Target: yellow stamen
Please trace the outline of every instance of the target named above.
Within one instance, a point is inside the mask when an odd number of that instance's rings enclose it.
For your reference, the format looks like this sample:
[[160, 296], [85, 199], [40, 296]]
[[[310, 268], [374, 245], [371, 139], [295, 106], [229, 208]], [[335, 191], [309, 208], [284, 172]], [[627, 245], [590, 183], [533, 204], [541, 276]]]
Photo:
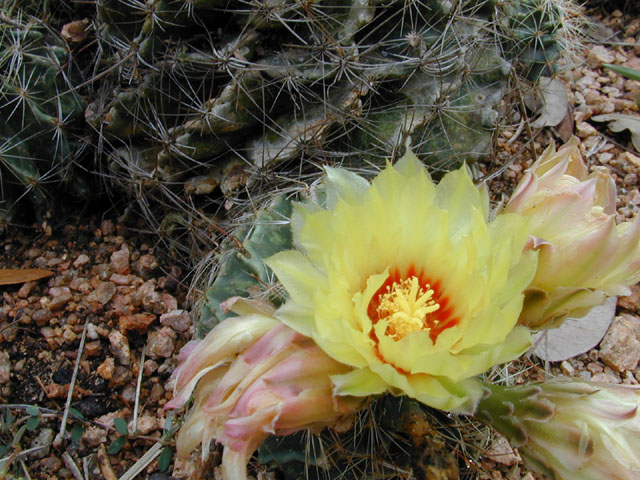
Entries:
[[420, 330], [428, 331], [439, 322], [436, 318], [427, 323], [427, 316], [431, 313], [436, 311], [441, 307], [433, 298], [434, 292], [428, 283], [423, 290], [420, 286], [417, 276], [413, 276], [387, 287], [387, 292], [380, 295], [377, 310], [379, 319], [385, 321], [388, 325], [386, 333], [395, 340], [399, 340], [409, 333]]

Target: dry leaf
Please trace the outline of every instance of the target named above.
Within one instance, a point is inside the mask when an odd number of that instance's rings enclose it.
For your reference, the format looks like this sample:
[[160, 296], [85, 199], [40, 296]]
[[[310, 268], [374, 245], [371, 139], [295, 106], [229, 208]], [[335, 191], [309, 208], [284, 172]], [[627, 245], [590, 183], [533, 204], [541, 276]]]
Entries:
[[534, 343], [533, 354], [544, 360], [555, 362], [565, 360], [587, 352], [600, 343], [607, 331], [615, 315], [617, 297], [610, 297], [604, 304], [594, 308], [585, 316], [581, 318], [566, 318], [560, 327], [537, 333], [533, 338]]
[[640, 117], [631, 115], [612, 113], [614, 114], [604, 114], [591, 117], [593, 121], [604, 122], [609, 122], [608, 127], [610, 130], [617, 133], [627, 129], [631, 132], [631, 140], [636, 151], [640, 152]]
[[568, 98], [564, 84], [561, 81], [547, 77], [541, 77], [537, 88], [531, 93], [525, 96], [526, 106], [540, 116], [530, 125], [534, 128], [542, 128], [547, 126], [554, 127], [560, 124], [568, 113], [569, 105]]
[[33, 281], [52, 276], [55, 272], [43, 269], [32, 268], [30, 269], [0, 269], [0, 285], [8, 285], [24, 283], [29, 281]]
[[61, 35], [67, 40], [71, 42], [78, 43], [82, 42], [87, 38], [88, 34], [86, 30], [87, 27], [90, 23], [89, 19], [79, 20], [73, 21], [64, 25], [61, 31]]

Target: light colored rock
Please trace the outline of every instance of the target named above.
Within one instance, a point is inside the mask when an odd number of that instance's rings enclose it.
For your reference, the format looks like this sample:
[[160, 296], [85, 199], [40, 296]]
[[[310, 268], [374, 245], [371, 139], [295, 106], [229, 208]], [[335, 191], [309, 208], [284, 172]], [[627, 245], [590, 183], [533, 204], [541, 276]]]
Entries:
[[115, 369], [115, 361], [113, 357], [107, 357], [102, 363], [102, 364], [97, 367], [96, 372], [99, 376], [106, 380], [110, 380], [113, 378], [113, 374]]
[[560, 367], [564, 375], [570, 376], [574, 376], [575, 371], [574, 367], [566, 360], [561, 362]]
[[18, 298], [27, 298], [33, 289], [36, 285], [36, 282], [32, 281], [28, 282], [25, 282], [20, 288], [17, 293]]
[[96, 325], [90, 322], [87, 326], [87, 338], [91, 340], [97, 340], [99, 337], [99, 333], [98, 333]]
[[110, 301], [116, 292], [116, 285], [112, 282], [100, 282], [96, 289], [90, 293], [87, 297], [87, 302], [97, 302], [103, 305]]
[[122, 274], [127, 272], [129, 268], [130, 256], [130, 250], [124, 242], [119, 250], [114, 252], [113, 252], [110, 258], [110, 266], [113, 271], [117, 273]]
[[72, 300], [73, 297], [69, 288], [67, 287], [53, 287], [49, 289], [50, 301], [47, 306], [48, 306], [49, 310], [54, 311], [62, 309], [68, 303]]
[[590, 136], [595, 135], [598, 133], [596, 129], [593, 126], [586, 122], [583, 121], [576, 124], [576, 131], [577, 135], [581, 138], [586, 138]]
[[588, 50], [586, 60], [590, 67], [594, 68], [598, 68], [604, 63], [612, 63], [616, 58], [614, 54], [605, 47], [601, 45], [597, 45]]
[[119, 363], [123, 365], [129, 365], [131, 359], [131, 355], [128, 340], [123, 334], [116, 330], [109, 333], [109, 341], [111, 346], [111, 350], [116, 358], [117, 358]]
[[614, 320], [609, 330], [603, 339], [600, 345], [600, 357], [604, 363], [616, 371], [634, 370], [640, 360], [640, 342], [636, 337], [633, 327], [630, 322], [622, 317], [618, 316]]
[[85, 345], [85, 351], [86, 355], [90, 357], [97, 356], [100, 354], [101, 350], [101, 342], [99, 341], [90, 341], [92, 342], [87, 342]]
[[32, 440], [30, 447], [32, 448], [45, 447], [29, 454], [30, 457], [35, 458], [44, 458], [49, 455], [50, 449], [51, 444], [54, 438], [55, 434], [53, 430], [49, 428], [41, 428], [37, 436]]
[[632, 329], [636, 336], [636, 337], [640, 342], [640, 317], [627, 313], [621, 313], [620, 316], [626, 320], [628, 324]]
[[136, 269], [138, 274], [146, 278], [159, 266], [158, 262], [154, 256], [149, 254], [146, 254], [141, 256], [136, 264]]
[[158, 367], [159, 367], [158, 363], [153, 360], [150, 359], [146, 359], [144, 363], [143, 371], [146, 376], [150, 376], [157, 371]]
[[622, 155], [622, 159], [626, 161], [635, 166], [640, 168], [640, 157], [629, 152], [624, 152]]
[[109, 384], [110, 388], [122, 386], [131, 381], [132, 379], [132, 373], [130, 367], [116, 366], [115, 370]]
[[65, 343], [71, 343], [75, 341], [77, 337], [77, 336], [70, 325], [66, 325], [63, 330], [62, 333], [62, 337]]
[[134, 385], [130, 384], [124, 387], [121, 392], [120, 395], [121, 400], [126, 404], [132, 404], [135, 402], [136, 392], [136, 388]]
[[620, 384], [621, 382], [620, 378], [614, 375], [612, 375], [608, 372], [603, 372], [595, 374], [591, 377], [591, 381], [596, 382], [614, 384]]
[[191, 324], [191, 319], [189, 313], [183, 310], [177, 309], [176, 310], [172, 310], [160, 316], [160, 324], [163, 326], [167, 326], [178, 332], [186, 332], [189, 328]]
[[137, 432], [142, 435], [147, 435], [154, 431], [162, 428], [161, 419], [148, 415], [141, 415], [137, 420]]
[[9, 353], [5, 351], [0, 351], [0, 384], [5, 384], [10, 381], [11, 365]]
[[196, 473], [197, 469], [195, 460], [191, 458], [184, 459], [174, 458], [173, 462], [173, 466], [172, 477], [178, 479], [187, 479], [196, 478]]
[[74, 268], [79, 268], [88, 263], [90, 260], [89, 256], [83, 253], [82, 255], [81, 253], [73, 263]]
[[175, 297], [172, 295], [165, 292], [161, 293], [161, 301], [164, 306], [164, 311], [166, 312], [177, 309], [177, 301]]
[[128, 285], [131, 283], [134, 277], [133, 275], [125, 275], [118, 273], [113, 273], [110, 278], [110, 281], [119, 286]]
[[154, 384], [149, 395], [149, 400], [152, 402], [157, 402], [164, 397], [165, 391], [163, 387], [160, 383], [155, 383], [157, 384]]
[[50, 310], [46, 309], [39, 309], [34, 312], [32, 316], [32, 320], [35, 321], [38, 326], [43, 327], [48, 324], [50, 319], [52, 318], [52, 314]]
[[82, 437], [82, 444], [91, 447], [95, 447], [106, 442], [107, 440], [107, 430], [103, 428], [95, 426], [91, 426], [87, 428]]
[[604, 371], [604, 367], [600, 364], [595, 362], [591, 362], [587, 364], [586, 369], [593, 374], [601, 373]]
[[81, 293], [86, 294], [91, 290], [91, 285], [85, 278], [77, 277], [71, 280], [69, 285], [71, 289], [77, 291]]
[[150, 332], [147, 341], [146, 350], [150, 357], [154, 359], [161, 357], [168, 358], [171, 356], [175, 348], [175, 344], [176, 334], [174, 330], [168, 327], [162, 327], [161, 329]]

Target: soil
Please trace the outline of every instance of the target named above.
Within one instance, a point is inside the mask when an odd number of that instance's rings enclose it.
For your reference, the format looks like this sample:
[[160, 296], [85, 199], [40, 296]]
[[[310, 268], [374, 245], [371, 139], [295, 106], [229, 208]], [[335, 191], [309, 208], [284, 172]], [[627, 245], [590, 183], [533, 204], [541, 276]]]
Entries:
[[[13, 443], [13, 448], [0, 453], [0, 458], [16, 453], [13, 474], [29, 478], [119, 478], [161, 439], [171, 446], [163, 406], [173, 395], [165, 388], [181, 347], [194, 335], [194, 319], [188, 309], [189, 274], [155, 246], [156, 241], [110, 218], [71, 218], [63, 228], [53, 230], [44, 223], [31, 229], [10, 231], [2, 241], [0, 268], [51, 270], [52, 277], [0, 287], [4, 301], [0, 310], [0, 406], [0, 446]], [[625, 113], [638, 116], [639, 84], [600, 67], [604, 61], [640, 69], [640, 19], [617, 11], [607, 17], [592, 11], [600, 40], [588, 42], [574, 64], [558, 76], [566, 84], [570, 110], [561, 124], [532, 131], [523, 118], [512, 118], [497, 140], [497, 152], [492, 161], [478, 164], [479, 173], [490, 179], [490, 189], [496, 204], [512, 191], [523, 173], [551, 142], [563, 143], [574, 133], [581, 139], [581, 150], [590, 168], [602, 165], [610, 169], [618, 185], [618, 221], [633, 219], [640, 206], [640, 155], [633, 147], [628, 132], [614, 133], [591, 117], [604, 113]], [[640, 287], [634, 287], [632, 296], [618, 299], [617, 317], [608, 333], [609, 337], [626, 332], [625, 340], [601, 345], [587, 353], [563, 362], [546, 364], [533, 356], [509, 368], [523, 381], [558, 374], [614, 383], [638, 384], [640, 347]], [[498, 436], [493, 436], [480, 455], [476, 454], [469, 478], [541, 478], [526, 471], [518, 457]], [[139, 476], [157, 480], [173, 476], [196, 476], [188, 466], [161, 456], [146, 465]], [[70, 406], [82, 416], [67, 415], [66, 430], [72, 434], [57, 442], [71, 384], [73, 395]], [[131, 423], [126, 436], [119, 418]]]

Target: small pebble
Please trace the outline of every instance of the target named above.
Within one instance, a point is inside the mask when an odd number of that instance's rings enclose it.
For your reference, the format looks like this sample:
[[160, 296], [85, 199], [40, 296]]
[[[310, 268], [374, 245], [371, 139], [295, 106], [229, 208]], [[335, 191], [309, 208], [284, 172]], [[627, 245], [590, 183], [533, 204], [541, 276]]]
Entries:
[[163, 326], [167, 326], [178, 332], [186, 332], [191, 325], [191, 319], [189, 313], [183, 310], [172, 310], [160, 316], [160, 324]]
[[73, 263], [74, 268], [79, 268], [88, 263], [90, 260], [89, 256], [83, 253], [82, 255], [81, 253]]
[[30, 447], [32, 448], [45, 447], [29, 454], [30, 457], [35, 458], [43, 458], [48, 456], [50, 451], [50, 447], [53, 440], [55, 434], [53, 430], [49, 428], [41, 428], [37, 436], [32, 440]]
[[118, 327], [123, 334], [133, 331], [140, 333], [145, 333], [151, 324], [156, 320], [157, 316], [155, 314], [139, 313], [141, 314], [126, 315], [120, 316], [118, 322]]
[[5, 351], [0, 351], [0, 384], [4, 384], [8, 383], [10, 379], [11, 367], [11, 363], [9, 353]]
[[126, 273], [129, 269], [130, 253], [129, 249], [126, 244], [123, 243], [120, 250], [117, 251], [112, 254], [110, 260], [110, 266], [113, 271], [120, 274]]
[[111, 351], [118, 360], [119, 363], [123, 365], [130, 365], [131, 355], [128, 339], [121, 333], [117, 330], [113, 330], [108, 336], [111, 347]]
[[113, 357], [108, 357], [97, 367], [96, 372], [98, 375], [106, 380], [112, 380], [115, 369], [115, 361]]
[[67, 287], [53, 287], [49, 289], [49, 294], [51, 299], [48, 305], [49, 310], [56, 311], [62, 309], [65, 305], [71, 301], [73, 297], [69, 288]]
[[161, 329], [150, 332], [147, 341], [146, 350], [151, 358], [156, 358], [160, 357], [169, 358], [172, 354], [175, 348], [176, 332], [168, 327], [162, 327]]
[[96, 289], [88, 295], [87, 300], [89, 302], [97, 302], [103, 305], [107, 303], [112, 299], [116, 292], [116, 285], [112, 282], [100, 282]]

